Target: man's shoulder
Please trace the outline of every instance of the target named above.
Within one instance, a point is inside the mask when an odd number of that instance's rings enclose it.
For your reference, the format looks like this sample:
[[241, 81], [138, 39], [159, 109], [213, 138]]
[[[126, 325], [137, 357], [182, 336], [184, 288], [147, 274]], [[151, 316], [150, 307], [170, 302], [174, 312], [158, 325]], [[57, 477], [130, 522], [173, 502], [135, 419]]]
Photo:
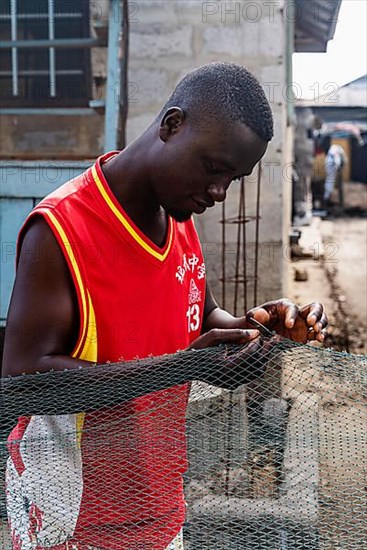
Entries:
[[63, 201], [72, 199], [75, 195], [79, 195], [84, 193], [91, 184], [93, 180], [91, 175], [91, 171], [89, 168], [88, 170], [80, 174], [74, 178], [66, 182], [57, 188], [49, 194], [40, 202], [38, 206], [43, 207], [55, 207]]

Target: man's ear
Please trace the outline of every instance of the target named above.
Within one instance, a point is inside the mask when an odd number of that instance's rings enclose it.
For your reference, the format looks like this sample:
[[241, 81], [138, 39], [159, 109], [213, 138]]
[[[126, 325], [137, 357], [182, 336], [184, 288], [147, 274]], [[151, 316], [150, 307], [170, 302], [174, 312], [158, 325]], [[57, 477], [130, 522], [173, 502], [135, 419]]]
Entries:
[[182, 109], [178, 107], [170, 107], [164, 115], [160, 124], [159, 131], [159, 136], [162, 141], [165, 142], [173, 135], [179, 131], [181, 126], [185, 119], [185, 115]]

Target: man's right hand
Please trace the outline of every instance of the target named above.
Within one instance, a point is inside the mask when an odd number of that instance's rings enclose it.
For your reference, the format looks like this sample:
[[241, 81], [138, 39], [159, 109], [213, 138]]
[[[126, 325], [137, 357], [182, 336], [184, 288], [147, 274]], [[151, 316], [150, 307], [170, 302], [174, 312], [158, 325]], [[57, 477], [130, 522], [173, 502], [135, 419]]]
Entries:
[[228, 329], [212, 329], [195, 340], [188, 348], [197, 350], [215, 346], [222, 344], [238, 344], [238, 346], [233, 346], [223, 347], [217, 359], [213, 357], [213, 361], [209, 364], [202, 365], [201, 371], [199, 377], [200, 380], [213, 385], [227, 389], [233, 390], [244, 384], [248, 383], [263, 375], [265, 370], [269, 355], [269, 351], [280, 338], [276, 336], [269, 340], [263, 341], [258, 330]]
[[248, 343], [258, 337], [260, 334], [258, 330], [246, 329], [238, 329], [240, 328], [231, 329], [213, 328], [193, 341], [187, 349], [203, 349], [221, 344], [228, 343], [243, 345]]

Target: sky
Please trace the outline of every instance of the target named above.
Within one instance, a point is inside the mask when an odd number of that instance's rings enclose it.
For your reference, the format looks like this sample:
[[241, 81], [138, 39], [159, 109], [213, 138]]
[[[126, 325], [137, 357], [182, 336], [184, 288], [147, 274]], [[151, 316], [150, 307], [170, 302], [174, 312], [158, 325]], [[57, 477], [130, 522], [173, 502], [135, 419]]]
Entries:
[[331, 87], [341, 86], [367, 73], [367, 0], [342, 0], [333, 41], [329, 41], [326, 53], [293, 53], [293, 81], [296, 85], [298, 98], [313, 98], [333, 91]]

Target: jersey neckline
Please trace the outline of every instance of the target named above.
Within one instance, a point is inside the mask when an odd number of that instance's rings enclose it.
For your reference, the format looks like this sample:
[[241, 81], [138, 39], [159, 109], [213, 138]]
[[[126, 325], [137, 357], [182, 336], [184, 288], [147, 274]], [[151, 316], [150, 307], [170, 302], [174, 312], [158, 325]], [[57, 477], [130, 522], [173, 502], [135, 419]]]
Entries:
[[144, 234], [128, 215], [116, 198], [109, 186], [101, 169], [101, 165], [116, 155], [120, 151], [112, 151], [98, 158], [95, 163], [91, 168], [91, 174], [97, 189], [106, 205], [112, 214], [125, 229], [136, 243], [149, 254], [158, 260], [162, 262], [166, 259], [172, 247], [174, 227], [173, 219], [169, 215], [167, 220], [168, 224], [166, 238], [163, 247], [159, 247]]

